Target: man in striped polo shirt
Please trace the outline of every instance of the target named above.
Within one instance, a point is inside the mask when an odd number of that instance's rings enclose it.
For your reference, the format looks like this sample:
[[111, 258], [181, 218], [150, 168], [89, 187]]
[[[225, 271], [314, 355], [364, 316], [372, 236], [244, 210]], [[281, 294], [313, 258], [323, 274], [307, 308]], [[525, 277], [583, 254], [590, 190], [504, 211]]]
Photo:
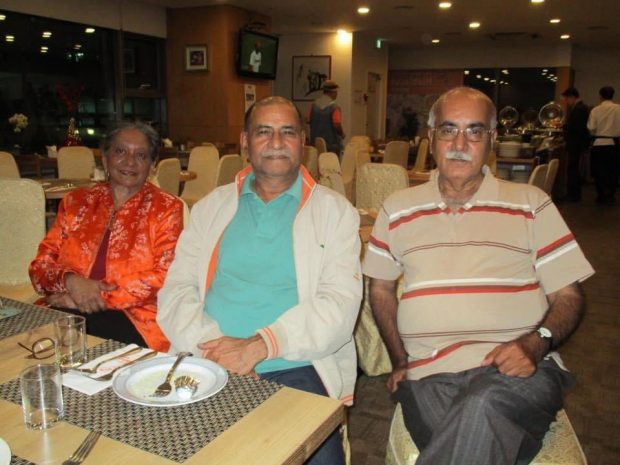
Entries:
[[[407, 427], [421, 452], [416, 465], [471, 465], [528, 463], [540, 449], [543, 437], [562, 404], [562, 393], [573, 381], [554, 349], [562, 344], [577, 327], [584, 311], [584, 299], [579, 283], [594, 272], [549, 197], [536, 187], [497, 180], [485, 164], [496, 136], [496, 108], [487, 96], [471, 88], [455, 88], [442, 95], [432, 107], [429, 117], [431, 148], [437, 167], [428, 183], [392, 194], [384, 203], [372, 232], [362, 271], [370, 277], [370, 303], [394, 367], [387, 384], [402, 405]], [[397, 280], [403, 273], [405, 286], [399, 303], [396, 294]]]

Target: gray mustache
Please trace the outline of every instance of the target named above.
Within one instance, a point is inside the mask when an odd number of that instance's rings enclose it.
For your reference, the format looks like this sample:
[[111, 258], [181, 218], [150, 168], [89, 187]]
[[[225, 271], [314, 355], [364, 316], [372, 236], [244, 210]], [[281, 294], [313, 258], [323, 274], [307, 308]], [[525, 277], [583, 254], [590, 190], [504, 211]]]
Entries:
[[448, 151], [446, 154], [446, 159], [449, 160], [454, 160], [467, 161], [469, 162], [473, 160], [472, 156], [464, 152], [460, 151]]
[[290, 152], [286, 151], [268, 150], [264, 151], [260, 153], [261, 158], [272, 157], [285, 157], [289, 159], [292, 159], [292, 155]]

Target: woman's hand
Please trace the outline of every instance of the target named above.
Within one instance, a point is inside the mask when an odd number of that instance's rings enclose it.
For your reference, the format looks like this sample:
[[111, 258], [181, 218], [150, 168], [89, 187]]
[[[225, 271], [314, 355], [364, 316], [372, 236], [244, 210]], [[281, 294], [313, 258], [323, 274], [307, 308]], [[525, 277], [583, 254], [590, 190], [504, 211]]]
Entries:
[[106, 309], [106, 304], [101, 295], [101, 291], [112, 291], [118, 287], [113, 284], [108, 284], [104, 282], [82, 277], [73, 273], [65, 275], [65, 283], [70, 297], [75, 303], [78, 309], [84, 313], [95, 313]]
[[64, 308], [77, 309], [77, 305], [68, 293], [58, 293], [56, 294], [50, 294], [45, 297], [46, 302], [51, 306]]

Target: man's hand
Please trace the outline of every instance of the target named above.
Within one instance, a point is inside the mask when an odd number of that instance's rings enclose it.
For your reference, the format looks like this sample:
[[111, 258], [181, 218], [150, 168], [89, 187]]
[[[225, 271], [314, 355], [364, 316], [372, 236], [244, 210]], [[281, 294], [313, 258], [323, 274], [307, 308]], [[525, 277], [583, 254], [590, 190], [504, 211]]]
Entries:
[[56, 294], [51, 294], [46, 296], [45, 299], [48, 304], [55, 307], [60, 307], [64, 308], [77, 309], [77, 305], [68, 293], [58, 293]]
[[536, 333], [531, 333], [509, 342], [499, 345], [486, 355], [481, 365], [486, 366], [492, 365], [496, 367], [500, 373], [505, 375], [525, 378], [531, 376], [536, 372], [538, 362], [545, 356], [545, 346], [547, 343], [540, 338]]
[[390, 374], [386, 383], [387, 389], [392, 393], [398, 389], [398, 385], [401, 381], [406, 380], [407, 368], [406, 366], [407, 365], [395, 368]]
[[65, 284], [70, 297], [75, 303], [78, 309], [84, 313], [95, 313], [106, 309], [106, 305], [100, 291], [110, 291], [114, 290], [118, 287], [112, 284], [108, 284], [104, 282], [85, 278], [73, 273], [65, 275]]
[[234, 373], [242, 375], [253, 374], [255, 365], [267, 357], [267, 348], [263, 340], [258, 334], [254, 336], [246, 339], [223, 336], [214, 340], [198, 344], [198, 348], [203, 351], [203, 357], [211, 360], [221, 365], [228, 370]]

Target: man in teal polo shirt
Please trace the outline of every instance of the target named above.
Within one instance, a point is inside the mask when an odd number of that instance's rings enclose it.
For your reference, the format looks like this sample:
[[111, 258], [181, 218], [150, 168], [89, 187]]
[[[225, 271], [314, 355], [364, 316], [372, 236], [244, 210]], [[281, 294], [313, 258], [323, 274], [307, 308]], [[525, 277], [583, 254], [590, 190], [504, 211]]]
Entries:
[[[281, 97], [270, 97], [256, 103], [247, 113], [240, 143], [249, 155], [250, 166], [238, 174], [235, 183], [218, 188], [193, 207], [190, 223], [179, 240], [174, 261], [158, 297], [158, 321], [175, 351], [186, 350], [215, 361], [234, 373], [260, 377], [303, 390], [332, 397], [351, 405], [356, 375], [356, 357], [352, 334], [362, 294], [359, 258], [359, 215], [344, 197], [316, 183], [301, 164], [305, 136], [299, 112], [291, 102]], [[308, 461], [311, 465], [344, 463], [340, 439], [335, 432]]]

